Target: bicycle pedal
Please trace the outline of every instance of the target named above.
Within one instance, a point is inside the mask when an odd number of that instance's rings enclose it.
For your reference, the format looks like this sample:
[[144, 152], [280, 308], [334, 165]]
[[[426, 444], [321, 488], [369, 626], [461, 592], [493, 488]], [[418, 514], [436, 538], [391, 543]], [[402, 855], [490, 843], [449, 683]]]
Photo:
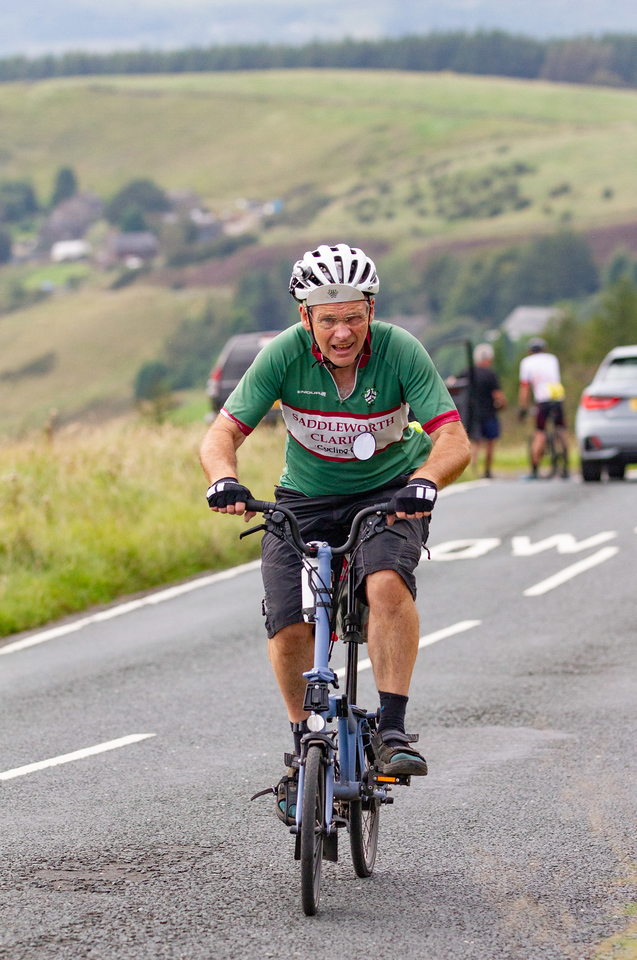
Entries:
[[409, 786], [411, 783], [411, 776], [390, 776], [376, 772], [373, 778], [373, 782], [381, 784], [392, 784]]

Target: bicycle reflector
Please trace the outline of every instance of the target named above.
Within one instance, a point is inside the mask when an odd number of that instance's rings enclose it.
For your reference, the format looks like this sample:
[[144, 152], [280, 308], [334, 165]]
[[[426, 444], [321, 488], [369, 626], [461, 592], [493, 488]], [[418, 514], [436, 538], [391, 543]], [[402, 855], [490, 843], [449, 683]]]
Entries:
[[619, 403], [622, 398], [614, 396], [595, 396], [590, 394], [584, 393], [581, 400], [581, 406], [587, 410], [605, 410], [610, 409]]

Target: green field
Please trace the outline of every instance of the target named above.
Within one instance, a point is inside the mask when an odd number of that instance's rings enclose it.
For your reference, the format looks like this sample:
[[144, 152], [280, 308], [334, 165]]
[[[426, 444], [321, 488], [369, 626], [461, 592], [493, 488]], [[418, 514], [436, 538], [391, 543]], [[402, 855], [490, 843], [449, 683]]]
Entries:
[[[575, 226], [629, 219], [637, 215], [637, 181], [633, 175], [637, 141], [637, 91], [445, 74], [308, 70], [136, 77], [82, 78], [0, 85], [0, 177], [32, 176], [43, 196], [49, 195], [55, 169], [70, 163], [78, 172], [82, 186], [107, 197], [134, 176], [151, 177], [166, 188], [193, 188], [215, 208], [243, 196], [254, 200], [288, 196], [294, 208], [294, 190], [318, 199], [316, 215], [270, 230], [267, 242], [288, 240], [311, 227], [312, 236], [336, 235], [379, 236], [393, 240], [526, 232], [567, 222]], [[449, 221], [436, 214], [430, 179], [470, 172], [477, 174], [519, 162], [534, 168], [519, 178], [520, 189], [531, 205], [498, 215]], [[361, 218], [361, 200], [378, 208], [372, 220]], [[549, 195], [566, 182], [570, 190], [555, 197]]]
[[[61, 421], [78, 418], [101, 420], [129, 409], [133, 401], [133, 383], [140, 364], [156, 357], [164, 341], [182, 318], [202, 309], [208, 292], [199, 290], [174, 291], [140, 284], [116, 291], [90, 286], [71, 293], [64, 292], [26, 309], [0, 316], [0, 433], [17, 434], [43, 425], [52, 407], [58, 410]], [[50, 370], [28, 375], [28, 367], [48, 355]]]

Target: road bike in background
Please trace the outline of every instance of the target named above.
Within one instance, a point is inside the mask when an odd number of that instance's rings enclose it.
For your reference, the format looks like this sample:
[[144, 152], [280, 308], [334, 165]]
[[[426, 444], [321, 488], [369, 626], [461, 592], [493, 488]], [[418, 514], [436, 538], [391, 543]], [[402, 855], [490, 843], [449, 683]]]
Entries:
[[528, 450], [529, 476], [535, 476], [539, 479], [552, 479], [556, 477], [565, 478], [569, 475], [568, 451], [564, 435], [563, 428], [556, 427], [551, 413], [548, 414], [544, 434], [544, 452], [535, 472], [532, 458], [533, 434], [529, 437], [527, 446]]

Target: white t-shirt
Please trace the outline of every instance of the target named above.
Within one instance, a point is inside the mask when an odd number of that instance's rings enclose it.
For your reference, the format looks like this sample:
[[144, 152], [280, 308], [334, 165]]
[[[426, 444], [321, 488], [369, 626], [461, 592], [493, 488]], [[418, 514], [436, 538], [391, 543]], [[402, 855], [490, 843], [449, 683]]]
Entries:
[[535, 403], [563, 400], [564, 392], [561, 382], [559, 362], [556, 356], [543, 352], [527, 355], [522, 360], [520, 366], [520, 382], [532, 385]]

